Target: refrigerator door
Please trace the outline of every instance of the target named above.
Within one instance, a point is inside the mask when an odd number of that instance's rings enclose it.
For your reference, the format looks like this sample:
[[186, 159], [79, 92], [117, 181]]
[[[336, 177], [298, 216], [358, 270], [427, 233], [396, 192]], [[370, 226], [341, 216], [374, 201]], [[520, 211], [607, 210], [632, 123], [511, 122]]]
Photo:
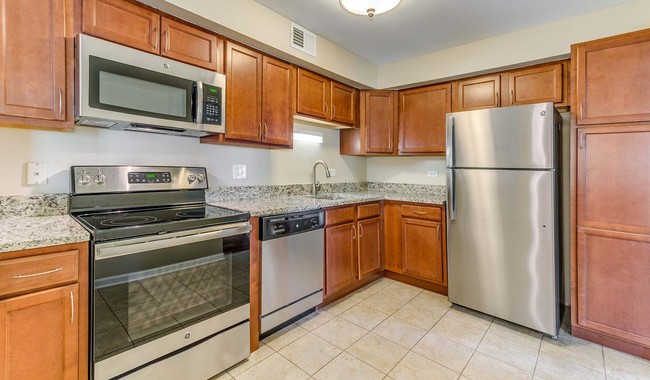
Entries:
[[452, 113], [447, 113], [447, 167], [464, 168], [509, 168], [532, 169], [547, 169], [555, 167], [554, 138], [558, 127], [552, 102], [536, 104]]
[[451, 196], [455, 202], [455, 219], [447, 222], [448, 269], [448, 292], [450, 301], [554, 336], [558, 333], [559, 306], [557, 302], [558, 282], [556, 268], [558, 257], [555, 194], [555, 173], [551, 171], [532, 171], [465, 169], [451, 170], [455, 185]]

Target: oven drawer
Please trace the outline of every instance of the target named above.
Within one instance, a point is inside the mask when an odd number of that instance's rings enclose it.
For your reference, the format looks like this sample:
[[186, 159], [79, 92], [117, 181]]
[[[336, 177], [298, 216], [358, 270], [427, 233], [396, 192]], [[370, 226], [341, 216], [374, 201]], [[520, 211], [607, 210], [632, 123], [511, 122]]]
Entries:
[[79, 250], [71, 250], [71, 251], [28, 257], [0, 261], [0, 296], [54, 286], [65, 283], [76, 282], [78, 279]]

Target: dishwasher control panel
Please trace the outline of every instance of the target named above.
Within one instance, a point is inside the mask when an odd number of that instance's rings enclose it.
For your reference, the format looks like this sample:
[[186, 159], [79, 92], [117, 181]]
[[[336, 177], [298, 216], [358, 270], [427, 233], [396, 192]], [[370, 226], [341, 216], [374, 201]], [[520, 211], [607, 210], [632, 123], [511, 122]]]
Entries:
[[292, 235], [318, 229], [324, 228], [324, 210], [318, 210], [312, 211], [275, 215], [261, 218], [260, 223], [260, 240], [264, 241]]

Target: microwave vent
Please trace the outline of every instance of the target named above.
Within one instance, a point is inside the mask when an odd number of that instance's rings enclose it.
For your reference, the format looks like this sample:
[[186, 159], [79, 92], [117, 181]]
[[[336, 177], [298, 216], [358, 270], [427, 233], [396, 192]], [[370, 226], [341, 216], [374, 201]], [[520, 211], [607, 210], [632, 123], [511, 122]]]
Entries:
[[290, 41], [291, 47], [299, 50], [316, 57], [317, 37], [314, 33], [295, 23], [291, 22], [291, 32]]

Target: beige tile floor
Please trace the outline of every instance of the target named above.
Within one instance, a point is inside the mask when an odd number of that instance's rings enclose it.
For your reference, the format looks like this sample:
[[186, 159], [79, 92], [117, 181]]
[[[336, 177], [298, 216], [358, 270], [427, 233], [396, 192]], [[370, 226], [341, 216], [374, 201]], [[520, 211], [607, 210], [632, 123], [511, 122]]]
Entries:
[[555, 340], [531, 330], [482, 314], [451, 305], [446, 297], [386, 278], [382, 278], [345, 298], [309, 315], [262, 341], [258, 350], [246, 360], [212, 379], [263, 380], [286, 379], [393, 379], [397, 380], [440, 379], [650, 379], [650, 361], [632, 356], [573, 337], [568, 333], [566, 323]]

